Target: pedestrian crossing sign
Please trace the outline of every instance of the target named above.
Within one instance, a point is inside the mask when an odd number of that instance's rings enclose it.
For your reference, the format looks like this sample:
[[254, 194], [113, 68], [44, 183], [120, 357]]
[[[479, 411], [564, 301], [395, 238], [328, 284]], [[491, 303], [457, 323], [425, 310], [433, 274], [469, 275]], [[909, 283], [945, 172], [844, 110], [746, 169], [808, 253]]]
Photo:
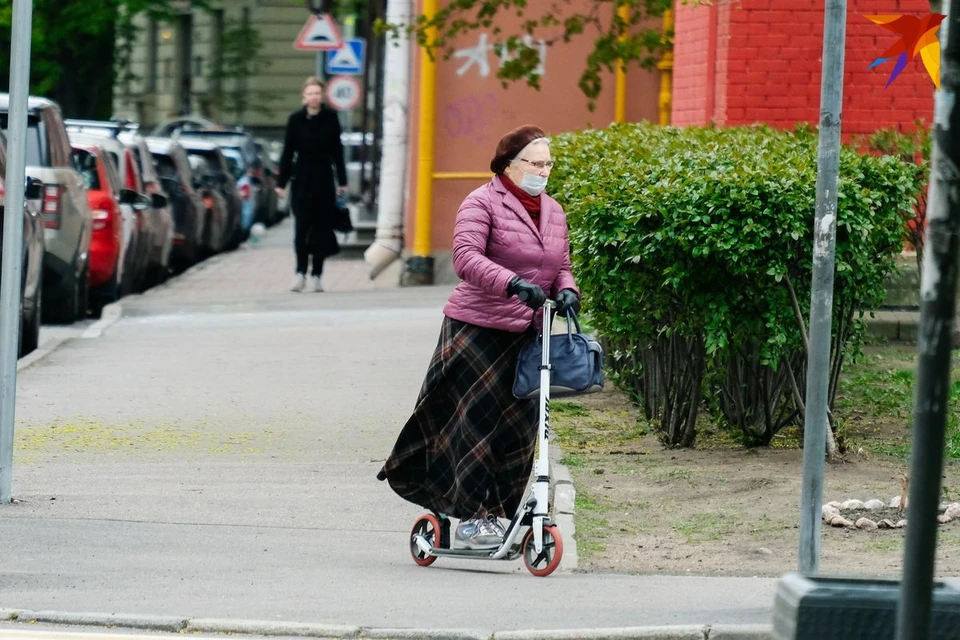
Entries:
[[294, 48], [300, 50], [328, 51], [340, 49], [343, 45], [343, 40], [337, 27], [330, 14], [320, 14], [318, 15], [311, 15], [295, 41]]
[[339, 49], [328, 51], [326, 59], [326, 72], [331, 75], [362, 75], [363, 71], [365, 51], [365, 38], [352, 38], [344, 40], [344, 45]]

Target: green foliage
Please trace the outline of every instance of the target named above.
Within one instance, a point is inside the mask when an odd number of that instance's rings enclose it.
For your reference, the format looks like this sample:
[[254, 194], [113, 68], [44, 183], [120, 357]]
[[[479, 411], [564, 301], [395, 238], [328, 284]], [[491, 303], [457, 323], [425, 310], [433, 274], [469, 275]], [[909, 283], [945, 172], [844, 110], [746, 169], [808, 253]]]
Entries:
[[[643, 124], [557, 135], [552, 146], [558, 163], [551, 177], [552, 193], [567, 209], [576, 273], [596, 328], [606, 341], [615, 380], [639, 402], [649, 419], [657, 419], [663, 440], [673, 446], [692, 446], [703, 396], [715, 420], [739, 426], [748, 444], [766, 444], [780, 428], [802, 416], [806, 360], [804, 343], [810, 296], [815, 198], [817, 137], [809, 127], [788, 133], [761, 126], [736, 128], [664, 128]], [[893, 270], [902, 241], [901, 211], [912, 209], [918, 186], [918, 167], [891, 156], [874, 157], [846, 148], [841, 152], [834, 299], [834, 348], [830, 374], [831, 403], [844, 356], [859, 349], [863, 315], [884, 299], [884, 277]]]
[[[237, 123], [241, 123], [247, 110], [253, 110], [267, 115], [271, 114], [269, 104], [280, 98], [277, 95], [263, 91], [252, 94], [246, 84], [247, 79], [255, 76], [270, 66], [271, 61], [259, 55], [263, 46], [259, 31], [248, 24], [230, 20], [223, 32], [220, 45], [220, 54], [211, 73], [211, 78], [218, 89], [211, 94], [212, 105], [217, 109], [233, 113]], [[231, 88], [225, 88], [225, 81], [232, 84]]]
[[[410, 25], [377, 22], [377, 32], [397, 35], [402, 31], [411, 31], [417, 43], [425, 48], [432, 57], [440, 55], [447, 60], [453, 55], [457, 39], [472, 32], [485, 31], [490, 33], [495, 52], [506, 60], [496, 73], [505, 88], [511, 81], [522, 80], [534, 88], [540, 89], [540, 54], [531, 37], [542, 38], [547, 46], [562, 42], [567, 43], [578, 37], [593, 37], [593, 48], [587, 56], [578, 82], [591, 110], [603, 87], [602, 73], [615, 71], [619, 63], [626, 67], [636, 64], [645, 69], [653, 69], [664, 53], [672, 49], [673, 34], [649, 26], [651, 18], [658, 18], [673, 5], [672, 0], [587, 0], [583, 2], [568, 0], [555, 4], [539, 15], [530, 15], [527, 0], [450, 0], [432, 16], [418, 15]], [[519, 28], [512, 32], [505, 31], [501, 25], [511, 14], [522, 19]], [[683, 4], [710, 4], [703, 0], [684, 0]]]
[[[158, 19], [168, 19], [176, 15], [175, 0], [102, 0], [95, 2], [87, 0], [34, 0], [32, 17], [31, 74], [30, 90], [32, 94], [48, 96], [58, 101], [68, 117], [108, 117], [112, 110], [112, 92], [115, 79], [128, 80], [133, 76], [122, 77], [120, 69], [126, 69], [136, 31], [132, 20], [135, 15], [145, 12]], [[12, 18], [12, 1], [0, 1], [0, 85], [9, 87], [10, 45]], [[191, 5], [196, 9], [208, 8], [208, 0], [194, 0]]]
[[916, 262], [918, 273], [921, 272], [925, 239], [929, 170], [932, 147], [932, 131], [922, 121], [918, 121], [912, 130], [905, 132], [895, 129], [883, 129], [857, 142], [869, 152], [897, 156], [904, 161], [916, 164], [920, 171], [920, 185], [917, 196], [917, 203], [913, 209], [903, 212], [903, 220], [907, 241], [916, 249]]

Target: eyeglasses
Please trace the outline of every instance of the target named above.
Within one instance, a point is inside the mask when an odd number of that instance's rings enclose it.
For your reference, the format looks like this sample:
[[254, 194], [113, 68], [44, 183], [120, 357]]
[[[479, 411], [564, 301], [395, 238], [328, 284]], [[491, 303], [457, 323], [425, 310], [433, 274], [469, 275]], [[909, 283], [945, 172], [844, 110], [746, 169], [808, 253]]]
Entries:
[[520, 160], [529, 164], [539, 170], [545, 169], [552, 169], [555, 163], [552, 160], [548, 161], [538, 161], [534, 162], [526, 159], [521, 158]]

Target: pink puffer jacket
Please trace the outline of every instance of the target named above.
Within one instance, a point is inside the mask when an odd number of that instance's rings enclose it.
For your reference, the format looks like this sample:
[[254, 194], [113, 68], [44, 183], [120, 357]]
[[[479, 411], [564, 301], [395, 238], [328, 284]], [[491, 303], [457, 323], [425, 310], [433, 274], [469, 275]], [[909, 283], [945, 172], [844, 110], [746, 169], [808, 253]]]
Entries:
[[538, 285], [552, 298], [562, 289], [570, 288], [579, 293], [570, 268], [569, 242], [565, 215], [560, 205], [545, 193], [541, 194], [540, 229], [536, 227], [516, 197], [507, 190], [498, 177], [494, 176], [490, 182], [471, 193], [460, 206], [456, 219], [454, 232], [453, 267], [460, 280], [442, 311], [448, 317], [475, 325], [518, 333], [525, 332], [534, 322], [534, 311], [520, 302], [516, 296], [508, 297], [505, 290], [515, 275]]

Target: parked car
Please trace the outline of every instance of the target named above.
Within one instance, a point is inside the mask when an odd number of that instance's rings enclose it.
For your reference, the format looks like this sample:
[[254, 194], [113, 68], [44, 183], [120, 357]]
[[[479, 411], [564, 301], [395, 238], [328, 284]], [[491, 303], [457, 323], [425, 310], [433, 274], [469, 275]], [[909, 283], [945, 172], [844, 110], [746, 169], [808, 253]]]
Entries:
[[[93, 221], [82, 179], [73, 164], [72, 152], [59, 107], [52, 101], [43, 98], [29, 97], [28, 103], [27, 142], [27, 175], [44, 183], [41, 212], [45, 229], [45, 245], [43, 291], [43, 314], [45, 319], [53, 322], [70, 323], [85, 315], [88, 302], [88, 283], [89, 255]], [[9, 94], [0, 94], [0, 127], [6, 135], [8, 128]]]
[[285, 216], [288, 209], [285, 202], [281, 202], [276, 192], [278, 170], [268, 151], [267, 142], [262, 140], [255, 140], [258, 162], [254, 170], [256, 176], [261, 178], [262, 184], [260, 191], [260, 198], [256, 205], [255, 220], [268, 225], [273, 225]]
[[93, 215], [93, 230], [90, 253], [90, 309], [95, 318], [100, 316], [104, 306], [133, 291], [138, 259], [139, 244], [138, 217], [143, 215], [147, 205], [146, 199], [132, 190], [123, 189], [114, 161], [104, 145], [111, 139], [74, 133], [73, 145], [77, 167], [86, 183], [88, 198]]
[[189, 160], [186, 153], [180, 144], [168, 138], [146, 137], [145, 141], [152, 157], [155, 169], [164, 190], [172, 203], [174, 223], [173, 249], [171, 255], [171, 265], [174, 269], [183, 270], [196, 263], [201, 241], [207, 225], [207, 216], [205, 207], [193, 185], [193, 178]]
[[255, 141], [250, 135], [242, 131], [214, 130], [202, 129], [204, 130], [184, 130], [175, 135], [178, 140], [205, 140], [216, 145], [220, 150], [228, 164], [229, 173], [235, 180], [241, 203], [240, 227], [244, 238], [248, 236], [251, 227], [255, 220], [256, 206], [261, 197], [263, 183], [262, 175], [258, 175], [257, 167], [259, 163]]
[[[94, 219], [93, 237], [91, 243], [90, 293], [92, 310], [95, 316], [99, 316], [103, 306], [134, 291], [143, 266], [142, 255], [146, 240], [144, 230], [146, 213], [142, 205], [135, 207], [139, 194], [133, 191], [121, 194], [124, 185], [119, 173], [119, 164], [124, 160], [125, 150], [117, 140], [103, 136], [69, 132], [77, 168], [86, 183], [88, 198]], [[115, 264], [109, 265], [111, 257], [116, 260]], [[114, 207], [119, 217], [114, 219]], [[119, 244], [114, 246], [114, 234]]]
[[117, 167], [123, 187], [149, 197], [150, 205], [145, 215], [139, 216], [140, 247], [134, 289], [141, 291], [162, 281], [168, 274], [173, 243], [174, 227], [172, 207], [156, 173], [152, 157], [143, 137], [137, 133], [139, 127], [137, 123], [124, 119], [102, 120], [88, 120], [68, 119], [65, 123], [69, 134], [87, 134], [104, 137], [116, 141], [109, 145], [109, 151], [117, 162]]
[[208, 218], [207, 230], [201, 242], [201, 251], [205, 258], [214, 255], [225, 249], [230, 238], [228, 234], [229, 230], [227, 225], [230, 215], [227, 202], [219, 190], [219, 185], [208, 163], [202, 156], [190, 154], [188, 157], [193, 175], [194, 186], [201, 198]]
[[147, 265], [143, 285], [143, 289], [164, 281], [169, 273], [175, 229], [172, 206], [168, 195], [165, 191], [156, 170], [151, 153], [144, 138], [140, 135], [121, 133], [118, 139], [125, 144], [133, 163], [121, 176], [125, 181], [125, 185], [147, 195], [150, 200], [150, 209], [148, 217], [149, 236]]
[[[38, 348], [41, 322], [43, 263], [45, 250], [44, 227], [40, 212], [43, 194], [43, 184], [35, 178], [27, 177], [23, 210], [23, 229], [21, 279], [21, 313], [18, 354], [20, 358]], [[0, 214], [5, 212], [3, 207], [6, 191], [4, 180], [6, 173], [6, 140], [0, 135]], [[2, 215], [0, 216], [0, 266], [3, 260], [2, 251], [3, 240]]]
[[226, 159], [218, 146], [212, 142], [186, 137], [177, 138], [188, 154], [201, 158], [205, 161], [208, 171], [204, 174], [197, 177], [209, 188], [217, 190], [227, 203], [227, 216], [224, 222], [223, 240], [219, 246], [218, 251], [236, 247], [245, 237], [241, 226], [242, 208], [242, 198]]
[[123, 133], [136, 134], [139, 129], [139, 124], [133, 121], [121, 118], [108, 120], [88, 120], [71, 118], [65, 120], [65, 126], [68, 132], [83, 133], [116, 138]]
[[194, 115], [192, 116], [181, 116], [164, 121], [155, 126], [150, 135], [153, 137], [169, 137], [181, 131], [196, 129], [217, 129], [223, 127], [219, 123], [200, 116]]

